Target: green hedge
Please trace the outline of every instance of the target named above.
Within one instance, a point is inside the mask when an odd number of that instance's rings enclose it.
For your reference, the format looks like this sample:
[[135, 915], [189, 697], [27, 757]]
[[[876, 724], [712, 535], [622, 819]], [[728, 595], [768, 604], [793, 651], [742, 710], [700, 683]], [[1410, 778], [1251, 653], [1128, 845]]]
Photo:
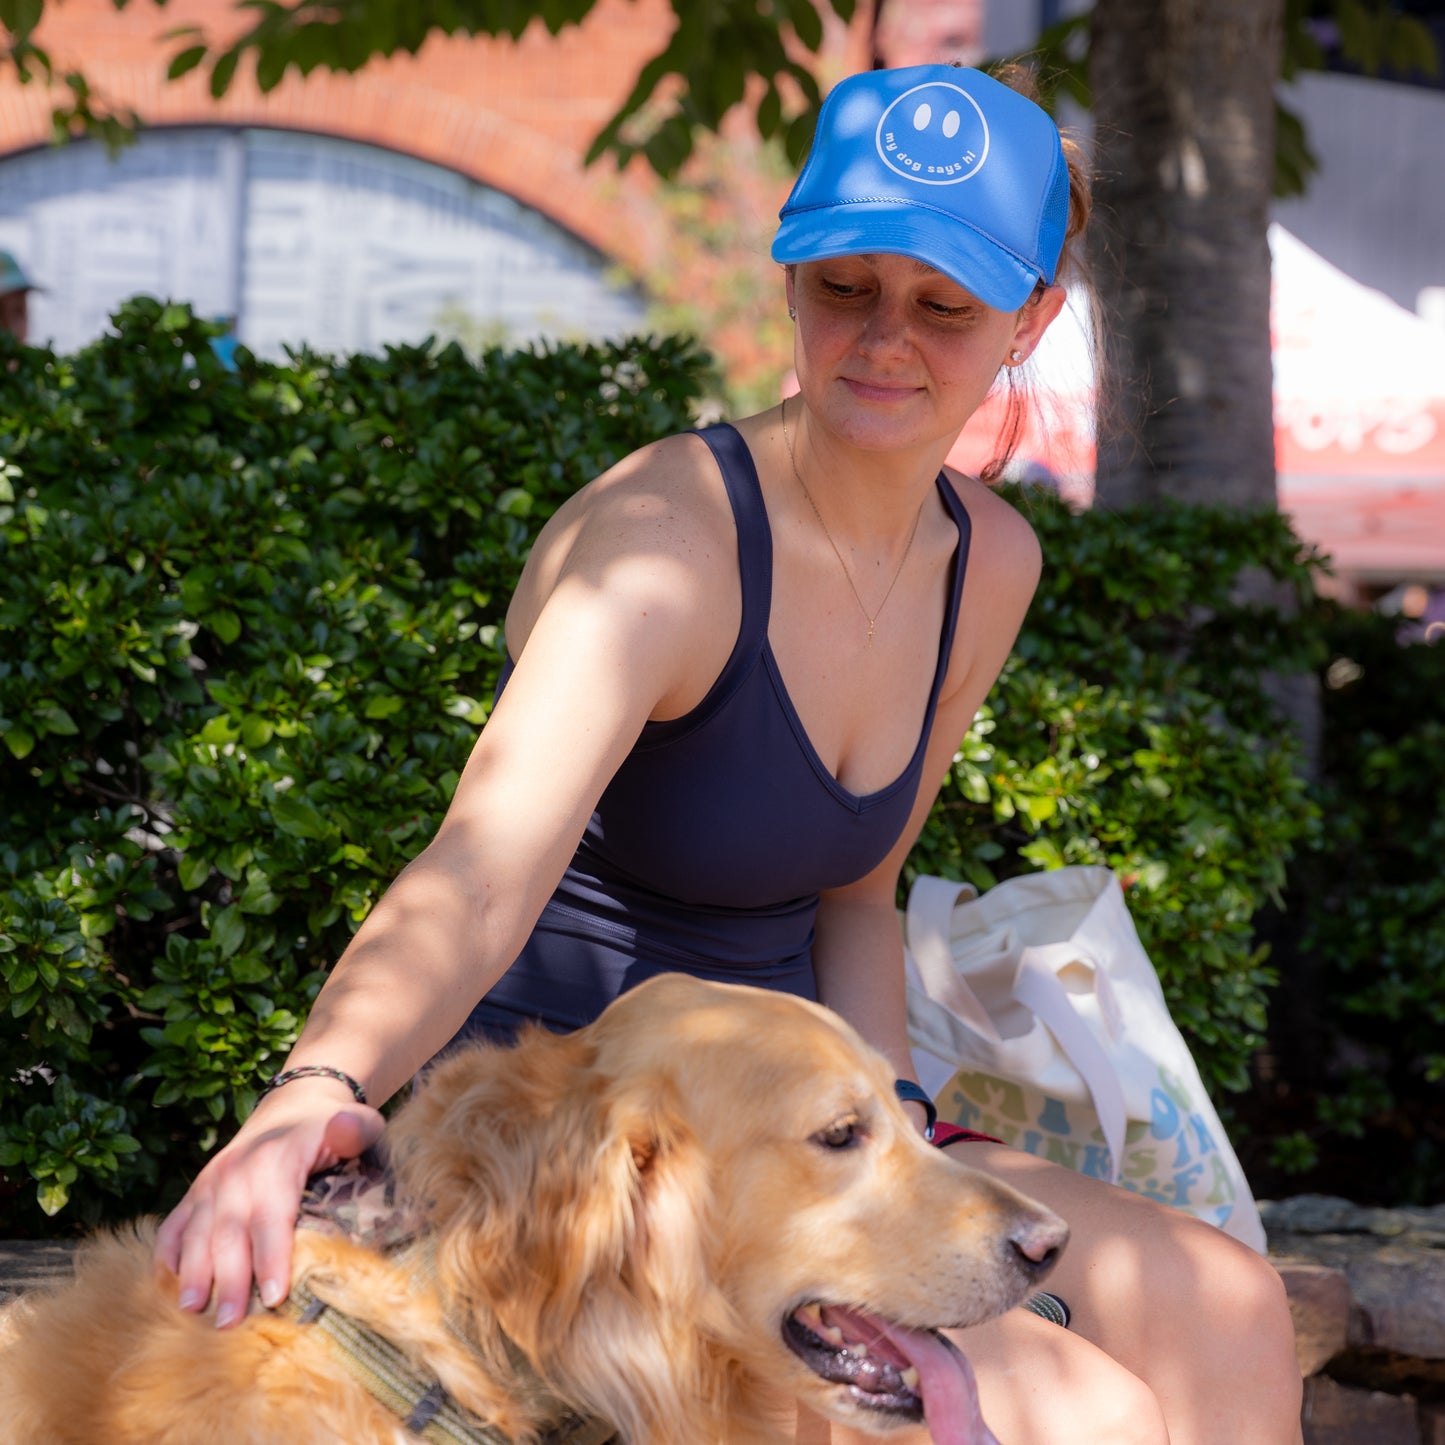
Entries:
[[189, 310], [139, 299], [120, 312], [112, 335], [69, 360], [35, 350], [0, 350], [0, 737], [0, 977], [7, 997], [0, 1023], [0, 1168], [22, 1192], [16, 1214], [34, 1228], [33, 1204], [83, 1218], [168, 1202], [200, 1159], [253, 1105], [259, 1080], [287, 1049], [328, 965], [392, 877], [436, 829], [488, 704], [502, 652], [497, 627], [534, 531], [561, 498], [631, 449], [684, 423], [705, 358], [681, 342], [491, 355], [477, 368], [458, 350], [399, 349], [342, 363], [305, 355], [272, 367], [241, 354], [238, 372], [223, 368]]
[[[486, 355], [474, 365], [457, 349], [400, 348], [344, 361], [302, 354], [272, 366], [239, 352], [235, 371], [215, 360], [208, 328], [185, 309], [141, 299], [122, 309], [109, 336], [71, 358], [0, 341], [0, 1085], [0, 1204], [11, 1232], [66, 1232], [98, 1218], [165, 1206], [254, 1102], [258, 1082], [285, 1051], [329, 964], [390, 879], [434, 831], [485, 711], [501, 656], [499, 621], [533, 533], [563, 497], [632, 447], [691, 423], [708, 359], [681, 340]], [[1290, 741], [1259, 686], [1264, 668], [1302, 660], [1319, 635], [1232, 596], [1241, 568], [1272, 574], [1308, 601], [1311, 564], [1279, 519], [1186, 508], [1074, 517], [1047, 496], [1018, 496], [1044, 539], [1047, 574], [1015, 657], [963, 748], [911, 866], [988, 881], [1033, 868], [1100, 860], [1118, 869], [1178, 1016], [1217, 1089], [1240, 1088], [1264, 1030], [1272, 976], [1251, 922], [1284, 889], [1286, 860], [1321, 837]]]

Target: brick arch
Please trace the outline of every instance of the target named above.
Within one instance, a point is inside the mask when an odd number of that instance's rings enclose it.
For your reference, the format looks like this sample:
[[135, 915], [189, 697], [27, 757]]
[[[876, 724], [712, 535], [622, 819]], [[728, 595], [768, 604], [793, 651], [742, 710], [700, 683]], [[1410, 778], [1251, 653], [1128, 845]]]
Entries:
[[[602, 0], [590, 23], [554, 38], [535, 25], [518, 41], [433, 37], [418, 54], [375, 61], [351, 77], [318, 71], [304, 79], [290, 73], [266, 95], [243, 73], [219, 101], [210, 96], [205, 78], [196, 71], [176, 81], [165, 80], [165, 61], [179, 46], [163, 34], [179, 24], [200, 24], [214, 37], [231, 11], [231, 0], [186, 0], [149, 13], [154, 25], [141, 22], [146, 6], [133, 4], [118, 15], [107, 0], [74, 0], [48, 9], [41, 39], [59, 67], [80, 67], [96, 92], [113, 105], [134, 109], [149, 126], [264, 126], [354, 140], [432, 162], [496, 189], [546, 216], [640, 277], [664, 245], [665, 223], [652, 200], [656, 184], [641, 166], [620, 174], [610, 161], [581, 165], [590, 138], [617, 106], [644, 60], [665, 38], [665, 7], [654, 0], [626, 0], [627, 24], [616, 23], [623, 0]], [[51, 97], [41, 86], [0, 85], [0, 158], [49, 142]]]

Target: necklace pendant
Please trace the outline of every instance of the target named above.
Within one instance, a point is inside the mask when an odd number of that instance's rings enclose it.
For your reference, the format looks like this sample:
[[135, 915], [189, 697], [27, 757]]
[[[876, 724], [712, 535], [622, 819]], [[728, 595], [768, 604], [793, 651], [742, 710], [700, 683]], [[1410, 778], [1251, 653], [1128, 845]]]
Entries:
[[874, 635], [875, 619], [871, 618], [869, 620], [868, 632], [866, 641], [866, 645], [871, 647]]

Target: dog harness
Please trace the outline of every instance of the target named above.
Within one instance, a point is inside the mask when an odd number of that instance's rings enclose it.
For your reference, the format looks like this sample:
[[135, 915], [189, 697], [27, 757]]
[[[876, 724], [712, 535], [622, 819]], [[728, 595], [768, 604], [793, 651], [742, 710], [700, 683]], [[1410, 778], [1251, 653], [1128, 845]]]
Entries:
[[[510, 1438], [457, 1403], [436, 1378], [427, 1378], [416, 1371], [399, 1348], [383, 1336], [317, 1297], [304, 1281], [294, 1286], [279, 1312], [324, 1334], [332, 1353], [380, 1404], [397, 1416], [405, 1428], [420, 1439], [443, 1445], [511, 1445]], [[560, 1421], [544, 1438], [548, 1445], [607, 1445], [616, 1438], [611, 1425], [599, 1419], [584, 1419], [564, 1410], [559, 1401]]]
[[[441, 1445], [512, 1445], [509, 1437], [459, 1404], [435, 1377], [418, 1372], [396, 1343], [317, 1296], [305, 1280], [297, 1282], [274, 1312], [320, 1332], [337, 1361], [418, 1439]], [[359, 1244], [391, 1253], [421, 1245], [418, 1219], [399, 1201], [380, 1155], [372, 1151], [309, 1180], [297, 1226], [347, 1238]], [[580, 1417], [537, 1385], [541, 1400], [555, 1403], [556, 1425], [542, 1437], [547, 1445], [612, 1445], [616, 1433], [606, 1420]], [[529, 1371], [523, 1356], [507, 1341], [508, 1356], [519, 1371]]]

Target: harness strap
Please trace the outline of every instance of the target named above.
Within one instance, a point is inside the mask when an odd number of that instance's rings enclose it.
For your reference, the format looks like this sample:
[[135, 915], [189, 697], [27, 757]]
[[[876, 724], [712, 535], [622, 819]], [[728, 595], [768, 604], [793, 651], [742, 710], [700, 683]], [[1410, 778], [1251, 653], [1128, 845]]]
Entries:
[[[457, 1403], [438, 1380], [419, 1376], [402, 1351], [389, 1340], [317, 1297], [305, 1282], [299, 1282], [278, 1310], [301, 1324], [312, 1325], [325, 1335], [333, 1353], [370, 1393], [420, 1439], [443, 1445], [512, 1445], [508, 1437]], [[545, 1437], [549, 1445], [611, 1445], [615, 1433], [604, 1420], [580, 1418], [570, 1413]]]

